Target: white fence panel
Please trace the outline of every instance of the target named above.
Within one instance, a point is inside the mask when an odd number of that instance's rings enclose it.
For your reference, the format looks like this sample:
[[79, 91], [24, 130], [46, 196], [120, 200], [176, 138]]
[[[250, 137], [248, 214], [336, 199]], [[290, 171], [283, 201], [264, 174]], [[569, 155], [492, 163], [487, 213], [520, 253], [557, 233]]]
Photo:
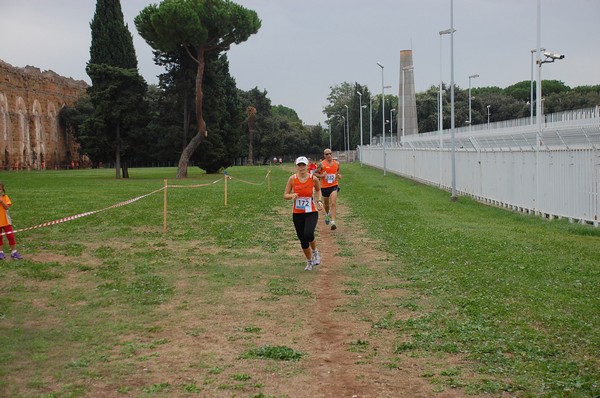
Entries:
[[[478, 200], [521, 211], [535, 213], [548, 218], [563, 217], [597, 226], [600, 206], [600, 113], [598, 107], [592, 109], [547, 115], [545, 127], [540, 136], [540, 145], [537, 149], [535, 127], [516, 121], [513, 128], [505, 127], [511, 123], [500, 124], [497, 130], [488, 130], [464, 131], [456, 140], [455, 163], [456, 189], [459, 194], [472, 196]], [[424, 134], [420, 136], [413, 136], [402, 146], [386, 147], [386, 171], [450, 190], [452, 183], [452, 153], [448, 136], [443, 137], [444, 145], [440, 151], [439, 136]], [[379, 145], [360, 147], [363, 163], [383, 170], [383, 147]]]

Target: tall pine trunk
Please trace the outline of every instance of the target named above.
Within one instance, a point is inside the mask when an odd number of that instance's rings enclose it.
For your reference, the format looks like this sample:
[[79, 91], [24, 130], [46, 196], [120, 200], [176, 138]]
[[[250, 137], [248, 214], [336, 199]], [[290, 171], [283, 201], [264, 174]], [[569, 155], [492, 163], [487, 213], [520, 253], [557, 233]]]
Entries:
[[184, 149], [188, 141], [191, 115], [190, 108], [190, 97], [187, 89], [186, 89], [184, 94], [183, 125], [183, 132], [182, 149]]
[[185, 178], [188, 176], [187, 169], [190, 158], [201, 143], [206, 138], [207, 133], [202, 111], [203, 96], [202, 85], [205, 63], [204, 50], [199, 48], [197, 62], [198, 64], [196, 80], [196, 110], [198, 129], [197, 133], [183, 150], [179, 160], [176, 178]]
[[253, 156], [253, 145], [256, 129], [256, 114], [257, 112], [255, 107], [249, 106], [246, 111], [247, 115], [249, 134], [248, 141], [249, 139], [248, 154], [248, 162], [247, 160], [248, 165], [253, 165], [254, 161]]
[[120, 127], [117, 123], [116, 145], [115, 148], [115, 163], [116, 179], [120, 179], [121, 177], [121, 154], [120, 156], [121, 148], [120, 131]]

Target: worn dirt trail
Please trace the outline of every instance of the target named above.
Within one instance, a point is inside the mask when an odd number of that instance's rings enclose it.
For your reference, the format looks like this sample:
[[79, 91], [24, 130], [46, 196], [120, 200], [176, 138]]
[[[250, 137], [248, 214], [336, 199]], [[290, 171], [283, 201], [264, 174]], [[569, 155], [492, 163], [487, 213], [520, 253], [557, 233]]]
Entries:
[[[348, 257], [335, 255], [341, 250], [336, 239], [341, 239], [350, 245], [354, 254], [352, 261], [375, 267], [386, 255], [365, 244], [365, 240], [360, 237], [361, 232], [347, 227], [342, 217], [337, 221], [338, 229], [332, 232], [324, 223], [321, 214], [318, 229], [318, 243], [322, 257], [322, 265], [318, 266], [316, 271], [315, 292], [316, 298], [311, 322], [312, 352], [309, 361], [311, 380], [315, 380], [316, 397], [345, 397], [352, 398], [375, 397], [436, 397], [447, 398], [464, 396], [457, 390], [434, 392], [430, 383], [420, 375], [423, 373], [419, 360], [403, 359], [399, 367], [394, 369], [385, 366], [382, 358], [374, 360], [365, 360], [362, 353], [349, 351], [350, 343], [360, 340], [369, 342], [370, 324], [355, 318], [354, 314], [335, 310], [349, 302], [348, 295], [344, 294], [346, 276], [343, 270]], [[387, 342], [379, 347], [381, 354], [391, 351], [394, 335], [386, 336]], [[340, 207], [340, 213], [349, 212], [348, 208]]]

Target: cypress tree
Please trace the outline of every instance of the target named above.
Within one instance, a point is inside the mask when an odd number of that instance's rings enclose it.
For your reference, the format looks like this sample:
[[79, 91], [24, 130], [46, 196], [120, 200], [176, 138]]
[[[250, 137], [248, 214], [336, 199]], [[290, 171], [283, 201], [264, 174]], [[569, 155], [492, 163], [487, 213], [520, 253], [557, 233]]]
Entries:
[[147, 120], [147, 114], [144, 104], [144, 95], [148, 86], [137, 71], [137, 61], [132, 36], [124, 22], [120, 0], [97, 0], [95, 14], [90, 24], [92, 41], [90, 48], [90, 58], [86, 70], [92, 82], [92, 86], [88, 91], [94, 107], [94, 115], [84, 127], [82, 134], [95, 139], [87, 141], [99, 146], [87, 149], [91, 153], [101, 153], [112, 154], [115, 160], [116, 178], [121, 178], [121, 170], [123, 178], [128, 178], [127, 155], [135, 151], [135, 145]]
[[106, 65], [127, 69], [137, 69], [138, 65], [132, 36], [127, 26], [124, 21], [120, 0], [97, 0], [95, 13], [92, 21], [90, 25], [92, 36], [90, 51], [90, 59], [89, 64]]

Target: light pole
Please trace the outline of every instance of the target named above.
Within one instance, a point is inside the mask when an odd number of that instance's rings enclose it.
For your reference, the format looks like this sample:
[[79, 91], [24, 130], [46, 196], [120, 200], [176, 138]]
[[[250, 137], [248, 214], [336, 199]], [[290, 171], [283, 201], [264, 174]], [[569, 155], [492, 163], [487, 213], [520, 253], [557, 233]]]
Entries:
[[534, 53], [537, 53], [537, 49], [533, 49], [532, 51], [531, 49], [531, 68], [530, 89], [530, 124], [533, 124], [533, 108], [534, 104], [533, 99], [533, 91], [534, 65], [533, 61], [534, 55]]
[[[541, 119], [541, 116], [543, 116], [543, 103], [541, 81], [541, 68], [543, 64], [548, 63], [552, 63], [556, 61], [564, 58], [564, 55], [555, 53], [548, 52], [541, 48], [540, 51], [544, 51], [543, 54], [545, 58], [544, 60], [538, 59], [537, 64], [538, 62], [537, 86], [536, 105], [536, 113], [537, 119]], [[538, 120], [538, 125], [541, 126], [541, 125], [541, 120]], [[540, 126], [539, 130], [541, 133], [541, 128]]]
[[443, 95], [443, 90], [442, 67], [442, 35], [449, 34], [453, 33], [456, 30], [452, 29], [447, 29], [439, 32], [440, 38], [440, 73], [439, 92], [438, 115], [438, 128], [440, 132], [440, 142], [442, 142], [441, 135], [443, 128], [443, 113], [442, 109], [443, 105], [442, 99]]
[[359, 152], [360, 158], [360, 164], [362, 167], [362, 149], [363, 151], [362, 144], [362, 109], [366, 107], [366, 105], [363, 107], [362, 100], [362, 94], [358, 91], [355, 93], [358, 94], [358, 106], [360, 110], [360, 154]]
[[371, 145], [373, 144], [372, 140], [373, 126], [372, 109], [373, 105], [373, 96], [371, 96], [370, 99], [370, 115], [369, 113], [370, 119], [370, 136], [369, 145]]
[[358, 104], [360, 112], [360, 154], [359, 152], [360, 158], [360, 164], [362, 167], [362, 153], [363, 149], [362, 140], [362, 112], [363, 108], [366, 108], [367, 106], [362, 104], [362, 95], [363, 94], [358, 91], [355, 93], [358, 94]]
[[[541, 211], [539, 200], [540, 200], [539, 187], [539, 153], [542, 137], [543, 98], [542, 97], [541, 72], [541, 68], [544, 63], [551, 63], [564, 58], [564, 54], [558, 54], [545, 51], [540, 46], [541, 35], [540, 31], [541, 9], [541, 0], [538, 0], [538, 39], [537, 62], [538, 66], [537, 71], [536, 94], [536, 176], [536, 202], [535, 207], [537, 212]], [[541, 58], [541, 51], [546, 58], [543, 61]]]
[[452, 157], [452, 188], [451, 201], [457, 201], [456, 186], [456, 175], [455, 154], [456, 150], [455, 146], [455, 103], [454, 90], [455, 92], [454, 83], [454, 33], [455, 31], [453, 27], [453, 0], [451, 0], [451, 25], [450, 29], [451, 31], [450, 35], [451, 39], [451, 135]]
[[490, 106], [492, 105], [488, 105], [486, 106], [487, 110], [487, 128], [489, 131], [490, 123]]
[[330, 122], [328, 126], [329, 128], [329, 148], [332, 149], [331, 146], [332, 148], [332, 137], [331, 124]]
[[442, 137], [443, 129], [443, 89], [442, 66], [442, 36], [444, 35], [453, 33], [456, 30], [452, 29], [447, 29], [439, 32], [440, 40], [440, 76], [439, 89], [438, 116], [439, 144], [440, 149], [439, 154], [440, 180], [440, 186], [442, 186], [442, 169], [443, 171], [442, 162], [443, 136]]
[[402, 132], [401, 137], [402, 135], [402, 141], [404, 141], [405, 131], [405, 72], [408, 71], [412, 71], [414, 67], [412, 66], [407, 66], [402, 68], [402, 74], [401, 72], [402, 78]]
[[350, 148], [349, 141], [349, 109], [348, 105], [344, 105], [346, 109], [346, 122], [347, 126], [346, 135], [346, 149], [345, 147], [346, 153], [346, 158], [348, 162], [349, 160], [349, 146]]
[[384, 67], [381, 63], [377, 62], [377, 65], [381, 68], [382, 84], [382, 92], [381, 96], [382, 104], [382, 123], [383, 145], [383, 171], [384, 177], [387, 173], [386, 168], [386, 153], [385, 130], [385, 109], [384, 86]]
[[[441, 93], [438, 93], [438, 106], [440, 114], [441, 115], [443, 116], [443, 101], [444, 95], [448, 93], [447, 92], [444, 88]], [[441, 132], [443, 129], [443, 118], [439, 118], [438, 121], [438, 127], [439, 133], [441, 136]]]
[[[342, 119], [343, 120], [342, 131], [343, 138], [342, 139], [341, 144], [344, 145], [345, 138], [346, 120], [345, 116], [341, 115], [339, 115]], [[345, 148], [346, 147], [342, 147], [342, 152]]]
[[393, 138], [393, 113], [395, 110], [396, 109], [392, 108], [390, 110], [390, 139], [392, 142]]
[[[534, 105], [534, 94], [533, 90], [534, 72], [534, 63], [533, 56], [537, 51], [537, 49], [533, 49], [532, 51], [531, 49], [531, 69], [530, 90], [530, 124], [534, 123], [533, 119], [534, 111], [533, 109]], [[545, 49], [541, 47], [540, 51], [545, 51]]]
[[539, 201], [540, 197], [539, 192], [539, 154], [541, 135], [541, 64], [541, 0], [537, 0], [537, 45], [536, 54], [537, 70], [536, 93], [536, 167], [535, 178], [536, 184], [535, 211], [537, 215], [540, 210]]
[[471, 98], [472, 100], [471, 93], [471, 79], [476, 78], [480, 77], [479, 76], [478, 74], [474, 74], [469, 76], [469, 96], [468, 100], [469, 110], [469, 130], [473, 129], [472, 128], [472, 113]]
[[439, 100], [438, 105], [438, 110], [439, 114], [438, 120], [439, 142], [439, 154], [438, 158], [439, 164], [439, 183], [440, 189], [443, 185], [442, 181], [443, 179], [443, 163], [442, 159], [443, 143], [443, 124], [442, 115], [443, 101], [443, 97], [442, 93], [446, 93], [446, 89], [441, 91], [443, 92], [437, 95]]
[[362, 107], [363, 109], [362, 102], [362, 93], [361, 93], [357, 91], [356, 93], [359, 95], [359, 101], [360, 121], [360, 146], [362, 146], [363, 142], [363, 122]]

